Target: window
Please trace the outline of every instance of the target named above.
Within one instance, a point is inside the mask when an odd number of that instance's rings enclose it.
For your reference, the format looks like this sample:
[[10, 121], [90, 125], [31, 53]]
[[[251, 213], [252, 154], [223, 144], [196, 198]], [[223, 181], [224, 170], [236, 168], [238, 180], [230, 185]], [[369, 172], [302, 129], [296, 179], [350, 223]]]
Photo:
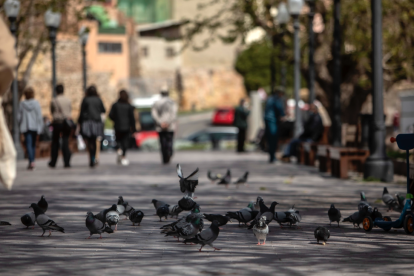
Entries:
[[144, 46], [146, 47], [142, 47], [141, 50], [141, 56], [144, 57], [148, 57], [149, 55], [149, 51], [148, 47]]
[[166, 48], [166, 57], [171, 58], [175, 56], [175, 53], [174, 48], [170, 47]]
[[98, 46], [99, 48], [99, 52], [102, 53], [122, 53], [122, 44], [120, 43], [115, 43], [99, 42]]

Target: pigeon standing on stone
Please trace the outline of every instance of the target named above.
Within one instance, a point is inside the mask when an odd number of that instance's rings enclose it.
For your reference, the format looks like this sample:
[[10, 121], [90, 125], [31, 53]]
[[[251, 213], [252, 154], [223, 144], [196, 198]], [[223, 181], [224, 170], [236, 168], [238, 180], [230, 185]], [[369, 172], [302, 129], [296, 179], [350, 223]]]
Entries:
[[110, 228], [112, 229], [112, 226], [115, 225], [115, 231], [117, 231], [117, 226], [119, 222], [120, 217], [120, 213], [118, 211], [114, 211], [110, 210], [112, 211], [107, 212], [106, 217], [106, 221]]
[[87, 212], [86, 221], [85, 219], [85, 224], [89, 231], [90, 231], [90, 236], [86, 239], [90, 239], [90, 237], [94, 234], [98, 234], [100, 235], [100, 239], [102, 239], [102, 238], [101, 234], [105, 232], [109, 234], [114, 232], [113, 231], [111, 228], [110, 228], [106, 226], [106, 224], [99, 220], [95, 218], [92, 212]]
[[43, 230], [43, 234], [41, 236], [42, 238], [44, 234], [47, 229], [49, 232], [49, 238], [51, 235], [51, 231], [59, 231], [63, 233], [65, 233], [63, 228], [57, 225], [51, 218], [44, 214], [44, 212], [39, 208], [37, 204], [33, 203], [32, 203], [30, 207], [33, 208], [35, 215], [37, 223]]
[[254, 202], [250, 202], [248, 206], [239, 210], [240, 211], [234, 212], [228, 212], [227, 211], [226, 216], [230, 217], [230, 219], [234, 219], [238, 221], [239, 223], [239, 228], [241, 222], [245, 224], [249, 222], [254, 219], [257, 215], [259, 211], [255, 210], [254, 209]]
[[132, 225], [135, 226], [135, 223], [138, 223], [138, 226], [140, 226], [140, 224], [144, 216], [144, 213], [142, 211], [138, 210], [132, 209], [129, 216], [130, 221], [134, 224]]
[[102, 211], [95, 215], [95, 218], [99, 220], [104, 223], [106, 223], [106, 214], [110, 211], [116, 211], [117, 209], [117, 205], [115, 204], [113, 204], [110, 208], [102, 210]]
[[270, 208], [269, 208], [265, 205], [263, 200], [262, 198], [259, 202], [260, 206], [260, 211], [256, 217], [253, 221], [248, 228], [248, 229], [252, 229], [255, 223], [263, 216], [267, 217], [266, 218], [266, 222], [267, 226], [274, 218], [275, 210], [275, 208], [278, 203], [274, 201], [274, 203], [273, 201]]
[[322, 241], [322, 244], [325, 245], [327, 241], [330, 237], [330, 232], [327, 228], [323, 227], [317, 227], [314, 232], [314, 235], [317, 240], [317, 243], [319, 243], [319, 241]]
[[360, 227], [359, 225], [362, 223], [363, 219], [369, 215], [368, 206], [364, 206], [360, 211], [356, 212], [350, 216], [344, 219], [343, 222], [349, 222], [353, 223], [354, 227], [358, 226], [358, 229]]
[[236, 184], [237, 189], [239, 185], [242, 184], [246, 184], [247, 182], [248, 177], [249, 173], [250, 172], [246, 171], [243, 176], [239, 178], [236, 182], [233, 183]]
[[179, 206], [177, 203], [176, 205], [170, 206], [169, 209], [169, 214], [171, 217], [172, 219], [175, 215], [176, 218], [178, 218], [178, 215], [183, 211]]
[[206, 245], [207, 245], [211, 246], [214, 250], [221, 250], [221, 249], [214, 247], [213, 243], [217, 238], [219, 234], [220, 230], [217, 221], [213, 221], [209, 228], [201, 232], [201, 233], [197, 235], [193, 238], [184, 240], [184, 243], [193, 243], [202, 245], [198, 252], [201, 252], [202, 248]]
[[225, 176], [222, 178], [220, 180], [217, 184], [222, 185], [226, 185], [226, 188], [228, 188], [228, 186], [231, 182], [231, 173], [229, 169], [228, 169]]
[[230, 220], [230, 217], [221, 215], [219, 214], [204, 214], [204, 216], [207, 220], [211, 222], [216, 221], [218, 222], [218, 226], [223, 226], [227, 224]]
[[208, 179], [210, 180], [213, 185], [214, 183], [215, 182], [221, 179], [221, 174], [214, 174], [209, 170], [207, 174]]
[[256, 245], [261, 245], [260, 241], [263, 240], [263, 245], [265, 245], [266, 238], [269, 232], [269, 229], [267, 224], [266, 223], [266, 217], [264, 216], [262, 216], [255, 224], [253, 227], [253, 232], [258, 241], [258, 244]]
[[195, 189], [198, 184], [198, 173], [199, 169], [198, 168], [188, 176], [186, 177], [185, 178], [181, 167], [180, 164], [177, 164], [177, 172], [179, 179], [180, 189], [182, 193], [185, 193], [184, 197], [178, 202], [179, 207], [183, 210], [189, 211], [193, 208], [196, 203], [194, 200], [195, 199], [194, 195]]
[[389, 193], [386, 187], [384, 187], [382, 198], [383, 202], [387, 205], [388, 209], [387, 212], [391, 210], [395, 210], [398, 211], [398, 208], [399, 206], [397, 202], [394, 197], [390, 194]]
[[332, 222], [337, 222], [339, 228], [339, 221], [340, 223], [341, 215], [340, 210], [336, 209], [334, 205], [335, 204], [331, 204], [331, 206], [328, 211], [328, 215], [330, 222], [330, 227]]
[[0, 225], [11, 225], [9, 222], [5, 221], [0, 221]]
[[160, 218], [160, 222], [162, 221], [161, 218], [164, 217], [167, 219], [167, 217], [169, 214], [169, 206], [171, 205], [164, 203], [166, 202], [159, 201], [155, 199], [153, 199], [152, 202], [156, 210], [156, 213], [159, 218]]
[[31, 225], [32, 226], [34, 227], [32, 228], [33, 230], [35, 225], [36, 219], [34, 212], [29, 212], [22, 216], [21, 219], [22, 224], [24, 224], [28, 229]]
[[48, 204], [44, 196], [45, 195], [42, 195], [40, 200], [39, 200], [37, 204], [40, 209], [41, 209], [45, 214], [48, 208]]

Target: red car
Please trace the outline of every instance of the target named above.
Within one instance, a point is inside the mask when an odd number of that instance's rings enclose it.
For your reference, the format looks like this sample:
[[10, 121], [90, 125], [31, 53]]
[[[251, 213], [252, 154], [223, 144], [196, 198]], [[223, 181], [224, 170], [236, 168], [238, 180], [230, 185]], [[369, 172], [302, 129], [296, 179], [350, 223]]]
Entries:
[[137, 147], [140, 148], [143, 142], [148, 139], [158, 139], [158, 132], [156, 131], [142, 131], [135, 133], [135, 139]]
[[213, 115], [212, 122], [213, 125], [233, 125], [235, 110], [234, 108], [220, 108], [216, 109]]

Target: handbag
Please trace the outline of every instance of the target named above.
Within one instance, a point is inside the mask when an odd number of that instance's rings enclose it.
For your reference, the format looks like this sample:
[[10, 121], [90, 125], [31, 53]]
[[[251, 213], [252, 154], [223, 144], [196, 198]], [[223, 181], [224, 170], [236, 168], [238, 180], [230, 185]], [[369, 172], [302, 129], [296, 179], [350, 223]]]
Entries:
[[[76, 125], [72, 119], [65, 118], [63, 121], [63, 124], [66, 129], [71, 130], [76, 128]], [[64, 115], [62, 111], [61, 107], [58, 101], [57, 100], [56, 98], [55, 100], [56, 104], [59, 109], [59, 112], [63, 115]]]
[[84, 141], [82, 136], [80, 135], [78, 135], [77, 138], [77, 146], [79, 151], [82, 151], [86, 149], [86, 145]]

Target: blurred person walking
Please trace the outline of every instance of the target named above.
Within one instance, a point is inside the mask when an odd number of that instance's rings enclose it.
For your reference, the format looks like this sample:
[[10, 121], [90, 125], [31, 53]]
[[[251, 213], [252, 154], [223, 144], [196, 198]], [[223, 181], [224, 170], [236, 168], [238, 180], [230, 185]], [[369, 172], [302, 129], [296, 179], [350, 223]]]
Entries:
[[24, 134], [25, 140], [26, 149], [29, 162], [28, 169], [33, 171], [35, 167], [35, 159], [36, 147], [37, 135], [42, 133], [43, 129], [43, 118], [40, 105], [38, 101], [34, 99], [35, 94], [33, 89], [30, 87], [25, 89], [24, 94], [26, 99], [21, 102], [20, 103], [18, 116], [18, 120], [20, 128], [20, 132]]
[[129, 147], [129, 144], [131, 133], [136, 133], [134, 112], [134, 108], [129, 102], [129, 94], [124, 90], [119, 91], [119, 97], [118, 101], [113, 104], [109, 114], [109, 118], [114, 122], [114, 126], [117, 146], [117, 163], [125, 166], [129, 165], [129, 161], [126, 158], [126, 152]]
[[72, 110], [71, 103], [70, 99], [64, 96], [64, 86], [60, 84], [56, 86], [56, 98], [52, 99], [50, 107], [53, 119], [52, 125], [53, 127], [52, 139], [51, 152], [51, 159], [48, 165], [52, 168], [55, 168], [58, 157], [58, 153], [60, 146], [60, 138], [62, 138], [62, 143], [61, 147], [63, 156], [64, 165], [65, 169], [70, 167], [70, 161], [71, 153], [69, 147], [69, 138], [73, 128], [73, 122], [71, 119], [71, 114]]
[[92, 85], [87, 88], [86, 95], [81, 104], [81, 108], [79, 117], [78, 122], [81, 134], [86, 141], [88, 147], [90, 159], [90, 166], [91, 168], [95, 167], [95, 162], [97, 143], [96, 143], [98, 135], [103, 137], [103, 126], [101, 114], [106, 112], [106, 111], [101, 99], [99, 98], [96, 86]]
[[161, 149], [162, 159], [163, 164], [168, 164], [173, 154], [173, 140], [174, 132], [176, 128], [177, 110], [177, 106], [175, 102], [169, 97], [169, 92], [167, 88], [163, 88], [161, 91], [161, 99], [154, 103], [152, 110], [152, 117], [154, 118], [156, 125], [157, 132], [158, 130]]
[[245, 99], [241, 99], [239, 105], [235, 110], [234, 121], [233, 125], [238, 128], [237, 145], [237, 152], [243, 152], [245, 151], [244, 146], [246, 138], [246, 131], [248, 126], [247, 119], [250, 113], [246, 106], [246, 102]]
[[8, 190], [11, 190], [16, 174], [16, 152], [11, 135], [5, 121], [2, 103], [2, 98], [9, 90], [16, 73], [16, 67], [18, 62], [16, 57], [15, 44], [15, 39], [10, 32], [9, 29], [3, 20], [3, 18], [0, 18], [0, 182], [2, 182]]
[[265, 105], [265, 112], [264, 116], [265, 128], [265, 133], [268, 143], [269, 163], [274, 163], [276, 160], [275, 151], [276, 153], [278, 142], [278, 130], [280, 126], [281, 119], [285, 116], [284, 108], [283, 107], [283, 103], [278, 94], [282, 93], [282, 91], [276, 90], [267, 98]]

